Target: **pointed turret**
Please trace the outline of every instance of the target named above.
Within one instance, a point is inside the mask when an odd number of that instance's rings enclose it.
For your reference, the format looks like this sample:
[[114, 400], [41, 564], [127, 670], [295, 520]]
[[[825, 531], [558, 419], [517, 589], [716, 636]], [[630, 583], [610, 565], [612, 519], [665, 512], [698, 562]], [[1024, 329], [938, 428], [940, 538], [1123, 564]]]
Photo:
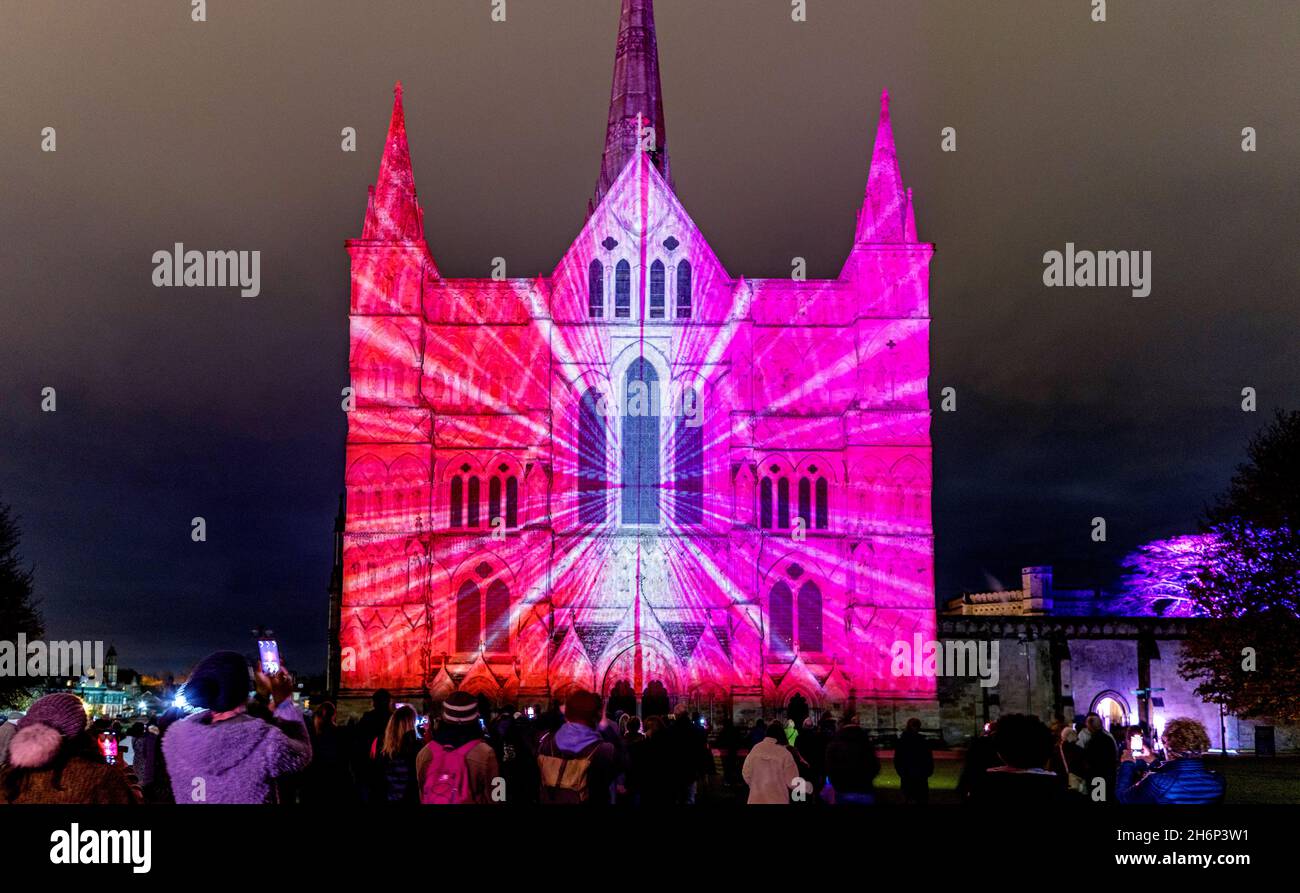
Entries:
[[652, 0], [623, 0], [619, 29], [606, 137], [600, 173], [594, 195], [588, 210], [589, 214], [601, 201], [628, 161], [638, 151], [638, 131], [641, 127], [653, 129], [653, 134], [647, 136], [651, 159], [671, 187], [672, 183], [667, 146]]
[[417, 199], [406, 131], [402, 101], [402, 87], [399, 81], [395, 86], [393, 110], [377, 181], [371, 188], [362, 238], [369, 240], [394, 241], [423, 241], [422, 212]]
[[906, 189], [907, 201], [907, 206], [904, 236], [906, 242], [911, 243], [918, 242], [913, 200], [913, 192], [910, 187]]
[[908, 211], [890, 120], [888, 91], [882, 91], [879, 120], [864, 199], [857, 223], [855, 243], [888, 243], [905, 241], [905, 216]]

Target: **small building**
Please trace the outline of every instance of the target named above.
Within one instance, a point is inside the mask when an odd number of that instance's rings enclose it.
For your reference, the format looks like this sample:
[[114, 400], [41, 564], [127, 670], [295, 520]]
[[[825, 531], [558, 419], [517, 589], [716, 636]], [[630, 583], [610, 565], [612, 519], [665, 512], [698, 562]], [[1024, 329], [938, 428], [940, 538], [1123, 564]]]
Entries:
[[979, 734], [984, 724], [1004, 713], [1029, 713], [1048, 721], [1057, 716], [1069, 720], [1095, 711], [1107, 726], [1148, 723], [1158, 732], [1172, 717], [1189, 716], [1202, 721], [1215, 748], [1236, 751], [1296, 750], [1300, 745], [1300, 729], [1221, 713], [1217, 705], [1203, 701], [1178, 671], [1183, 639], [1202, 618], [1162, 616], [1128, 594], [1116, 596], [1095, 591], [1054, 589], [1052, 567], [1024, 567], [1020, 589], [966, 594], [949, 600], [939, 614], [939, 640], [997, 643], [997, 685], [983, 687], [976, 678], [940, 678], [941, 722], [944, 739], [955, 744]]

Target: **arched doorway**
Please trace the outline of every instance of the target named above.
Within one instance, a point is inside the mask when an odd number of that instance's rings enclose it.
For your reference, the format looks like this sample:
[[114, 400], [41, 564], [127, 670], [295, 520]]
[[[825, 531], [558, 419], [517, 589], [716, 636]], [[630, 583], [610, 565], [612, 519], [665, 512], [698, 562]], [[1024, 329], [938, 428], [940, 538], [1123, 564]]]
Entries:
[[[641, 670], [642, 690], [636, 693], [641, 700], [638, 712], [642, 717], [670, 712], [681, 691], [677, 682], [676, 666], [658, 646], [643, 641], [641, 648]], [[626, 680], [635, 692], [636, 668], [636, 645], [627, 645], [617, 654], [607, 667], [603, 676], [601, 692], [607, 704], [614, 695], [617, 684]], [[644, 701], [648, 690], [654, 697], [654, 713], [646, 713]]]
[[1094, 698], [1090, 711], [1098, 714], [1105, 729], [1113, 734], [1113, 729], [1121, 726], [1128, 725], [1129, 709], [1126, 701], [1118, 691], [1109, 690], [1101, 693]]

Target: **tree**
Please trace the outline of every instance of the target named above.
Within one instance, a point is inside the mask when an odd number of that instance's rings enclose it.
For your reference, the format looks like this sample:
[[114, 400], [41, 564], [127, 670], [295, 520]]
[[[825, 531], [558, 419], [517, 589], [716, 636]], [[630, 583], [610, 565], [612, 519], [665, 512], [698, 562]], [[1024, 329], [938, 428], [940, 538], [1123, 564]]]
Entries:
[[[9, 506], [0, 503], [0, 641], [16, 644], [19, 633], [24, 634], [28, 640], [39, 639], [44, 633], [43, 623], [33, 597], [33, 577], [30, 569], [25, 568], [19, 554], [21, 533]], [[28, 676], [0, 675], [0, 707], [16, 706], [32, 695], [27, 683], [33, 681]], [[16, 659], [24, 659], [23, 655], [16, 655]]]
[[1202, 565], [1189, 579], [1186, 592], [1196, 612], [1207, 619], [1194, 625], [1184, 645], [1179, 673], [1198, 684], [1196, 693], [1242, 717], [1268, 717], [1280, 722], [1300, 722], [1300, 625], [1300, 412], [1278, 412], [1268, 426], [1254, 437], [1248, 447], [1248, 461], [1239, 466], [1225, 494], [1205, 515], [1207, 542]]

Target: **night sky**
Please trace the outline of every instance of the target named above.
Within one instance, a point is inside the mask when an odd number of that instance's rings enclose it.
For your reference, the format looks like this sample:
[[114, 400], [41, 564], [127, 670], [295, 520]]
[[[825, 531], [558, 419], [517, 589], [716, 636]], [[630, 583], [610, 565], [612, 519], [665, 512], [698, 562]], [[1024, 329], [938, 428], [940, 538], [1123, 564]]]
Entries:
[[[398, 78], [403, 82], [413, 162], [431, 251], [445, 276], [487, 276], [493, 256], [505, 257], [512, 277], [549, 273], [579, 229], [599, 170], [619, 9], [617, 0], [509, 0], [507, 23], [492, 23], [489, 0], [209, 1], [207, 23], [192, 23], [188, 0], [0, 2], [0, 359], [0, 498], [19, 513], [50, 637], [115, 642], [125, 667], [179, 672], [216, 647], [251, 651], [250, 627], [274, 626], [291, 667], [322, 670], [333, 520], [343, 476], [349, 270], [343, 239], [359, 236]], [[789, 276], [791, 257], [807, 257], [809, 277], [835, 277], [848, 250], [865, 182], [880, 90], [888, 86], [904, 180], [915, 190], [919, 236], [938, 245], [932, 268], [932, 395], [956, 387], [958, 412], [933, 417], [938, 596], [1017, 582], [1021, 565], [1054, 564], [1063, 586], [1110, 582], [1124, 553], [1147, 539], [1191, 530], [1274, 406], [1300, 407], [1300, 269], [1296, 251], [1300, 6], [1293, 2], [1110, 1], [1107, 23], [1090, 22], [1090, 0], [1008, 2], [809, 0], [807, 23], [792, 23], [787, 0], [658, 0], [656, 12], [669, 145], [678, 194], [732, 276]], [[1153, 291], [1044, 288], [1042, 255], [1070, 241], [1082, 248], [1152, 251]], [[180, 241], [195, 249], [260, 249], [263, 290], [153, 288], [151, 255]], [[339, 151], [342, 127], [358, 128], [358, 152]], [[1240, 411], [1244, 386], [1258, 389], [1260, 412]], [[40, 412], [41, 388], [57, 388], [57, 413]], [[191, 517], [207, 518], [208, 542], [191, 542]], [[1107, 518], [1109, 542], [1092, 543], [1090, 520]], [[57, 128], [57, 153], [39, 151], [44, 126]], [[941, 152], [940, 129], [957, 128], [957, 152]], [[1258, 152], [1240, 151], [1244, 126], [1257, 128]]]

